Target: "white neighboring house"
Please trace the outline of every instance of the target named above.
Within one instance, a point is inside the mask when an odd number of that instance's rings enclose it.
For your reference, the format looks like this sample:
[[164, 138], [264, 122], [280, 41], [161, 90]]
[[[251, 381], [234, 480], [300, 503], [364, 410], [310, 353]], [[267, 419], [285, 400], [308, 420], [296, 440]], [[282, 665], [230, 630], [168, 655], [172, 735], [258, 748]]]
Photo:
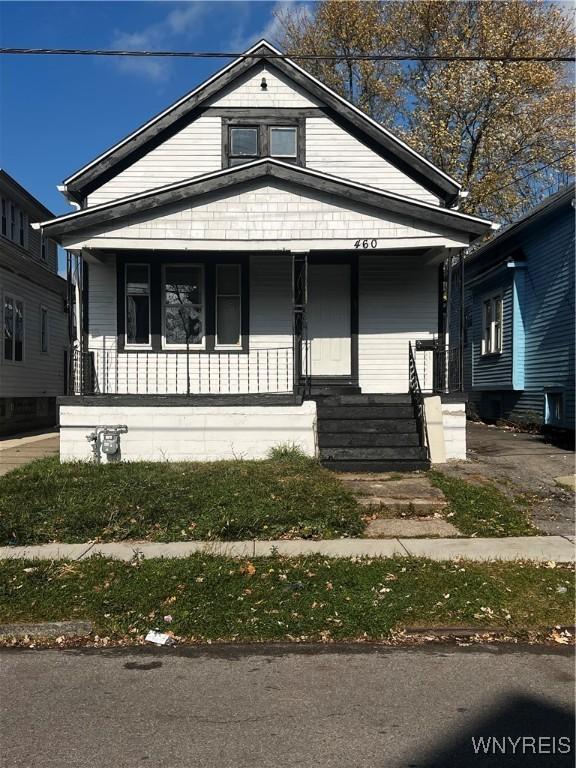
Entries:
[[2, 345], [0, 353], [0, 435], [55, 425], [57, 421], [56, 398], [65, 393], [66, 357], [68, 346], [68, 320], [66, 312], [67, 285], [57, 274], [57, 244], [32, 228], [30, 224], [54, 215], [4, 171], [0, 169], [0, 303], [2, 315]]
[[465, 458], [464, 394], [450, 390], [443, 376], [444, 355], [432, 351], [437, 339], [443, 340], [441, 279], [444, 263], [492, 227], [490, 222], [455, 211], [461, 191], [457, 182], [288, 59], [272, 57], [279, 51], [263, 40], [218, 73], [66, 180], [61, 190], [80, 210], [39, 224], [42, 232], [82, 259], [87, 273], [87, 330], [70, 397], [60, 399], [61, 459], [90, 459], [93, 447], [85, 437], [96, 427], [124, 427], [128, 430], [106, 442], [103, 458], [168, 460], [261, 457], [275, 444], [296, 444], [334, 469], [410, 469], [428, 467], [430, 459]]

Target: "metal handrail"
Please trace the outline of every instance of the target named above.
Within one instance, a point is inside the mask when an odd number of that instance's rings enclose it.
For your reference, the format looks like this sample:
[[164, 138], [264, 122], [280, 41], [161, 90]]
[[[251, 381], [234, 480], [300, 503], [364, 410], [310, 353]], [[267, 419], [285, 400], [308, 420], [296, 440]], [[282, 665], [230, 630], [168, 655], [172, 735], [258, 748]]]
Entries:
[[416, 417], [421, 447], [425, 448], [428, 460], [430, 457], [430, 452], [424, 402], [424, 397], [421, 390], [412, 343], [409, 341], [409, 390], [414, 408]]

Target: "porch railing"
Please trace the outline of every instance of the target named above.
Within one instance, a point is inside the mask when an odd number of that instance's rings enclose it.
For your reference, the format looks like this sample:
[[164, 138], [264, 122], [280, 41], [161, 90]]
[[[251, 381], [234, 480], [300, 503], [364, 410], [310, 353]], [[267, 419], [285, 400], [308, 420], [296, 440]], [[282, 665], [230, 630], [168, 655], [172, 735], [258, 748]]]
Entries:
[[105, 394], [179, 395], [214, 394], [291, 393], [293, 389], [293, 349], [280, 348], [253, 349], [246, 353], [227, 352], [201, 353], [171, 352], [119, 352], [115, 350], [93, 349], [81, 352], [76, 350], [72, 353], [70, 383], [70, 394], [82, 395]]
[[420, 445], [426, 449], [428, 457], [430, 456], [427, 430], [424, 400], [419, 380], [413, 348], [411, 343], [409, 343], [409, 390], [414, 408], [420, 440]]
[[433, 380], [433, 388], [435, 392], [458, 392], [463, 390], [463, 377], [461, 352], [459, 347], [447, 347], [439, 345], [434, 349]]

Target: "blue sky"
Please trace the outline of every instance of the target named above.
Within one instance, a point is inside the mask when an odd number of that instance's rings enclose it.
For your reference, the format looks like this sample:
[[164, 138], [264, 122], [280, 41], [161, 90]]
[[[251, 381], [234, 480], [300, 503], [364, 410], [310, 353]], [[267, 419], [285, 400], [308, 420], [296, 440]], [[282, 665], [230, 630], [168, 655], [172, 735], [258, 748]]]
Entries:
[[[59, 56], [4, 56], [0, 62], [0, 165], [56, 214], [72, 211], [56, 187], [62, 180], [225, 65], [228, 60], [156, 59], [152, 60]], [[262, 37], [273, 40], [278, 30], [272, 11], [282, 3], [266, 2], [48, 2], [0, 2], [0, 44], [4, 47], [200, 50], [241, 51]]]

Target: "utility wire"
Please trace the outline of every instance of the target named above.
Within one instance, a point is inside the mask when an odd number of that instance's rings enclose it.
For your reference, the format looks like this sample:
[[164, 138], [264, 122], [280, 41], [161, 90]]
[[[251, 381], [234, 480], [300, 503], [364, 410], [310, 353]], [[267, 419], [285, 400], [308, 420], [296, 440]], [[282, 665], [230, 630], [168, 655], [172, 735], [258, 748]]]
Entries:
[[416, 54], [356, 54], [352, 55], [322, 54], [297, 54], [290, 56], [278, 53], [244, 53], [201, 51], [161, 51], [127, 50], [76, 49], [15, 48], [1, 47], [0, 54], [8, 55], [65, 55], [88, 56], [149, 57], [199, 58], [284, 59], [340, 61], [432, 61], [455, 62], [559, 62], [569, 63], [576, 61], [576, 56], [541, 56], [479, 55], [438, 55]]
[[572, 150], [554, 159], [547, 164], [540, 167], [508, 183], [494, 190], [495, 193], [514, 185], [527, 178], [543, 171], [547, 169], [552, 167], [561, 160], [571, 155], [575, 154], [576, 150]]

